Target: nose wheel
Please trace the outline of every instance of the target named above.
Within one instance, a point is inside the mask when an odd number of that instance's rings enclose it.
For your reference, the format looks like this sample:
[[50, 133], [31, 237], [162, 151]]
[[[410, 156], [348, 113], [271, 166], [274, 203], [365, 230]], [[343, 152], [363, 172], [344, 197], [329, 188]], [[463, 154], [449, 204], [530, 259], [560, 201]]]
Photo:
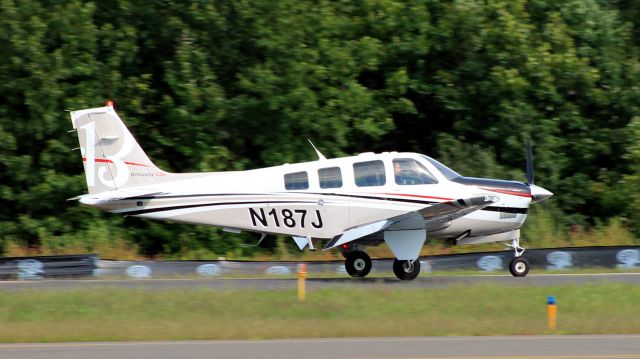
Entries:
[[514, 252], [515, 258], [513, 258], [509, 264], [509, 269], [511, 274], [515, 277], [524, 277], [529, 273], [530, 269], [530, 264], [528, 260], [522, 256], [525, 250], [524, 248], [520, 246], [520, 238], [518, 237], [512, 240], [512, 244], [507, 246], [514, 248]]
[[509, 265], [509, 269], [511, 273], [514, 277], [523, 277], [527, 275], [530, 269], [530, 265], [527, 259], [523, 257], [517, 257], [513, 259], [512, 259]]
[[348, 274], [353, 277], [364, 277], [368, 275], [371, 270], [372, 266], [372, 262], [369, 256], [365, 252], [361, 251], [355, 251], [347, 254], [346, 253], [345, 268]]
[[420, 260], [401, 260], [395, 259], [393, 265], [393, 269], [395, 276], [401, 280], [411, 280], [415, 279], [418, 275], [420, 271]]

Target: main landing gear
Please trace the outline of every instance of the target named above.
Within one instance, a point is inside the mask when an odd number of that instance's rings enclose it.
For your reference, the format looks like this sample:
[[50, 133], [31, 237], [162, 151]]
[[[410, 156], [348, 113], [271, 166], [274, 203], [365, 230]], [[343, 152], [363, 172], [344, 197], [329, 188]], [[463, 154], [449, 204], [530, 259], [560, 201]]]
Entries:
[[[345, 259], [345, 268], [348, 274], [353, 277], [365, 277], [370, 273], [372, 266], [372, 262], [368, 254], [362, 251], [357, 250], [355, 251], [344, 253]], [[395, 259], [393, 265], [394, 274], [401, 280], [412, 280], [416, 278], [420, 271], [420, 264], [419, 260], [409, 261], [411, 260], [401, 260]]]
[[354, 251], [345, 254], [345, 268], [349, 275], [353, 277], [364, 277], [370, 273], [372, 266], [372, 262], [369, 256], [365, 252], [361, 251]]
[[508, 246], [513, 247], [515, 254], [515, 258], [513, 258], [509, 264], [509, 269], [511, 273], [514, 277], [523, 277], [527, 275], [530, 269], [530, 264], [528, 260], [522, 256], [525, 250], [519, 244], [519, 238], [513, 239], [512, 244]]
[[395, 259], [393, 265], [393, 270], [395, 275], [401, 280], [411, 280], [415, 279], [418, 275], [420, 271], [420, 260], [401, 260]]

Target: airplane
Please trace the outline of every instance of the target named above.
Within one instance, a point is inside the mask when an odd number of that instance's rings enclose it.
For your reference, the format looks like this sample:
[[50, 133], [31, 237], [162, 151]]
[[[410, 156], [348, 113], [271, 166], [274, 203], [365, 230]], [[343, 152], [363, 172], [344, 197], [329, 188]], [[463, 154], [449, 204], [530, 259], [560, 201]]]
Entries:
[[513, 248], [514, 257], [509, 264], [510, 273], [516, 277], [525, 277], [531, 268], [520, 245], [520, 228], [524, 224], [530, 204], [540, 202], [554, 194], [534, 184], [530, 146], [527, 152], [527, 182], [464, 177], [431, 157], [422, 154], [406, 152], [363, 153], [342, 158], [327, 158], [311, 143], [318, 157], [315, 161], [239, 171], [196, 173], [170, 173], [157, 168], [142, 149], [116, 112], [112, 100], [106, 106], [70, 112], [73, 128], [77, 131], [88, 189], [88, 193], [74, 198], [83, 204], [116, 214], [162, 220], [216, 226], [230, 232], [248, 231], [262, 234], [258, 244], [268, 235], [290, 235], [301, 251], [307, 246], [314, 251], [322, 241], [324, 250], [338, 249], [345, 258], [345, 270], [353, 277], [365, 277], [373, 267], [365, 247], [386, 243], [395, 257], [392, 270], [399, 280], [413, 280], [420, 272], [419, 255], [427, 237], [444, 240], [454, 244], [471, 244], [502, 242]]

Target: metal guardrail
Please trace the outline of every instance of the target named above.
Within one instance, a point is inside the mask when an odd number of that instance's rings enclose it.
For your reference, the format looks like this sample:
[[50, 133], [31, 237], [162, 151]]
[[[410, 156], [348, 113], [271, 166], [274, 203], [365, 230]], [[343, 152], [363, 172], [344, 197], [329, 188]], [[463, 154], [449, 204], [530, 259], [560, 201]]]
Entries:
[[[532, 269], [561, 270], [576, 268], [592, 268], [596, 267], [629, 269], [640, 268], [640, 246], [619, 246], [613, 247], [595, 246], [593, 247], [570, 247], [564, 248], [530, 249], [525, 251], [524, 255], [530, 262]], [[432, 271], [459, 269], [463, 269], [487, 271], [505, 270], [513, 257], [513, 251], [504, 251], [448, 255], [442, 256], [424, 257], [430, 262]]]
[[49, 278], [72, 277], [82, 277], [93, 276], [98, 262], [98, 256], [94, 254], [83, 254], [81, 255], [47, 256], [29, 257], [10, 257], [0, 258], [0, 279], [6, 280], [10, 279], [25, 280], [33, 280]]
[[[100, 260], [97, 276], [121, 276], [126, 275], [137, 278], [144, 278], [197, 274], [201, 276], [217, 276], [230, 273], [244, 275], [266, 274], [283, 275], [296, 273], [299, 262], [292, 261], [278, 262], [234, 261], [151, 261], [129, 262]], [[525, 252], [525, 256], [530, 262], [533, 269], [542, 268], [548, 270], [563, 270], [575, 268], [587, 268], [600, 267], [629, 269], [640, 268], [640, 246], [623, 246], [621, 247], [587, 247], [540, 249], [530, 249]], [[513, 257], [513, 251], [503, 251], [445, 255], [420, 257], [424, 272], [433, 272], [451, 270], [475, 270], [487, 272], [506, 270], [510, 261]], [[307, 273], [328, 273], [333, 272], [346, 273], [342, 259], [337, 261], [307, 262]], [[391, 272], [393, 259], [374, 259], [372, 272]]]
[[[274, 261], [228, 261], [224, 260], [206, 261], [127, 261], [99, 260], [96, 255], [78, 255], [72, 256], [27, 257], [17, 258], [0, 258], [0, 279], [41, 279], [57, 277], [77, 277], [81, 276], [146, 278], [196, 275], [204, 277], [216, 277], [224, 274], [255, 275], [261, 274], [284, 275], [296, 273], [299, 262], [291, 261], [278, 262]], [[529, 259], [533, 269], [562, 270], [577, 268], [589, 268], [598, 267], [628, 269], [640, 268], [640, 246], [620, 246], [618, 247], [587, 247], [540, 249], [530, 249], [525, 252], [525, 257]], [[420, 257], [424, 272], [435, 272], [449, 270], [475, 270], [489, 272], [506, 270], [509, 262], [513, 257], [513, 251], [490, 252], [431, 256]], [[307, 272], [312, 273], [346, 273], [342, 259], [334, 261], [307, 262]], [[393, 259], [374, 259], [372, 272], [391, 272]]]

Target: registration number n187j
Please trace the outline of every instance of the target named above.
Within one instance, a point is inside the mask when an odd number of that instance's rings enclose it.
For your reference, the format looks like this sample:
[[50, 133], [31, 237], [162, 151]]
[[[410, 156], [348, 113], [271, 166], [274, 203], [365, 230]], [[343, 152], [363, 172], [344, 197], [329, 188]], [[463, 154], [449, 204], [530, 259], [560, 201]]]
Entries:
[[255, 208], [248, 208], [253, 227], [257, 227], [259, 225], [263, 227], [267, 227], [271, 224], [276, 227], [285, 227], [292, 228], [296, 227], [301, 228], [312, 228], [319, 229], [323, 227], [323, 222], [321, 214], [319, 210], [308, 211], [305, 209], [297, 209], [293, 210], [289, 209], [278, 209], [272, 208], [266, 212], [264, 208], [253, 209]]

